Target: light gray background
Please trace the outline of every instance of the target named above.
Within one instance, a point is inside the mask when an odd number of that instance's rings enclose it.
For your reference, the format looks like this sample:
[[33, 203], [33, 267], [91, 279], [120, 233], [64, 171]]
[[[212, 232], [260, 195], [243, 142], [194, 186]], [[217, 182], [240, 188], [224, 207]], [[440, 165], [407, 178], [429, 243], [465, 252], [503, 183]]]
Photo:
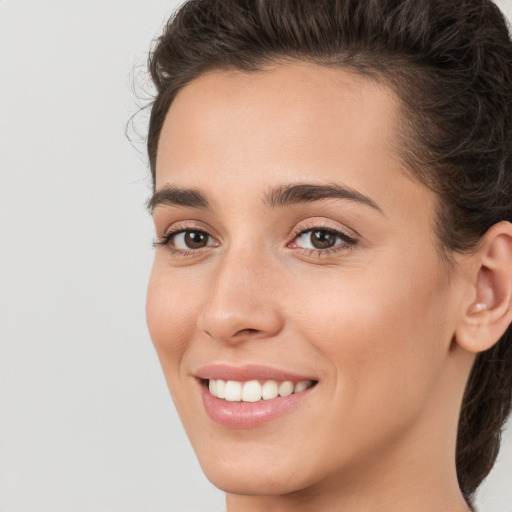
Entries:
[[[150, 190], [145, 158], [130, 145], [124, 135], [125, 122], [137, 109], [131, 86], [133, 70], [144, 62], [149, 43], [178, 2], [174, 0], [0, 0], [0, 512], [219, 512], [224, 509], [222, 493], [211, 486], [201, 472], [176, 415], [146, 330], [144, 312], [145, 288], [152, 257], [152, 226], [143, 206]], [[479, 493], [480, 512], [512, 512], [512, 429], [508, 429], [497, 466]], [[501, 0], [500, 4], [512, 18], [512, 0]], [[144, 115], [138, 121], [139, 129], [144, 130]]]

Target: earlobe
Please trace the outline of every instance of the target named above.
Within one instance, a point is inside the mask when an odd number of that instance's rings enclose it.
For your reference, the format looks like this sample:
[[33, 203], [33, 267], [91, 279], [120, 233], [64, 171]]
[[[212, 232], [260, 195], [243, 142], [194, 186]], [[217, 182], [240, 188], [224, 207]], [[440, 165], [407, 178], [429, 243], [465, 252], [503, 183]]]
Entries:
[[482, 352], [492, 347], [501, 337], [512, 321], [512, 224], [504, 221], [491, 227], [484, 237], [482, 246], [473, 256], [474, 267], [472, 273], [472, 294], [473, 299], [470, 304], [465, 305], [456, 331], [456, 342], [462, 348], [473, 353]]

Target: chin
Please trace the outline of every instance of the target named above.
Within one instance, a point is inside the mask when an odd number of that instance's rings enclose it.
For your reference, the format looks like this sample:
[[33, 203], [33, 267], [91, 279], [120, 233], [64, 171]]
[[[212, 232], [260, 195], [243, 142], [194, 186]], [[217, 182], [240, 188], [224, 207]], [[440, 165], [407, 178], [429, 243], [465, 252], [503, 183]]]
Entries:
[[248, 441], [245, 446], [238, 445], [237, 449], [207, 450], [195, 449], [202, 469], [209, 481], [215, 486], [226, 493], [242, 495], [263, 496], [284, 495], [300, 491], [315, 485], [323, 472], [312, 459], [305, 465], [305, 458], [302, 450], [294, 450], [288, 446], [281, 452], [274, 446]]
[[241, 467], [237, 464], [233, 466], [228, 464], [217, 463], [215, 467], [209, 467], [202, 466], [205, 474], [209, 481], [215, 486], [226, 493], [251, 496], [259, 496], [286, 495], [300, 490], [308, 486], [294, 471], [284, 469], [278, 470], [272, 467], [263, 468], [247, 467]]

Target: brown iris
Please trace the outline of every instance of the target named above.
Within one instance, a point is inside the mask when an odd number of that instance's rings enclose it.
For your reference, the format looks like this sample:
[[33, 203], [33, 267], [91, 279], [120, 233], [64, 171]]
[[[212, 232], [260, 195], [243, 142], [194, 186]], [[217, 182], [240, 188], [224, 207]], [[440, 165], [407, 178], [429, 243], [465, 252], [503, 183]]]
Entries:
[[336, 234], [323, 230], [317, 230], [312, 232], [310, 237], [311, 245], [317, 249], [325, 249], [334, 246], [337, 237]]
[[194, 249], [198, 249], [207, 246], [208, 242], [208, 234], [204, 232], [200, 231], [186, 231], [184, 235], [184, 241], [187, 247]]

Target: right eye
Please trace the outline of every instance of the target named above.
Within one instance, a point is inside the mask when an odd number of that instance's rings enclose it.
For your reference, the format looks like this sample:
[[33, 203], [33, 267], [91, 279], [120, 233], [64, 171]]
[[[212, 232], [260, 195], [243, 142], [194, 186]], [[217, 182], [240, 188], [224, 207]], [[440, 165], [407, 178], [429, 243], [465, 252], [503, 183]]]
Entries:
[[186, 230], [173, 234], [171, 239], [174, 246], [178, 249], [188, 250], [191, 249], [199, 249], [208, 246], [211, 238], [209, 234], [203, 231], [195, 230]]
[[188, 251], [201, 249], [209, 246], [213, 246], [217, 245], [215, 240], [205, 231], [194, 229], [183, 229], [177, 231], [166, 233], [158, 243], [158, 245], [170, 246], [174, 251], [183, 252], [188, 252]]

